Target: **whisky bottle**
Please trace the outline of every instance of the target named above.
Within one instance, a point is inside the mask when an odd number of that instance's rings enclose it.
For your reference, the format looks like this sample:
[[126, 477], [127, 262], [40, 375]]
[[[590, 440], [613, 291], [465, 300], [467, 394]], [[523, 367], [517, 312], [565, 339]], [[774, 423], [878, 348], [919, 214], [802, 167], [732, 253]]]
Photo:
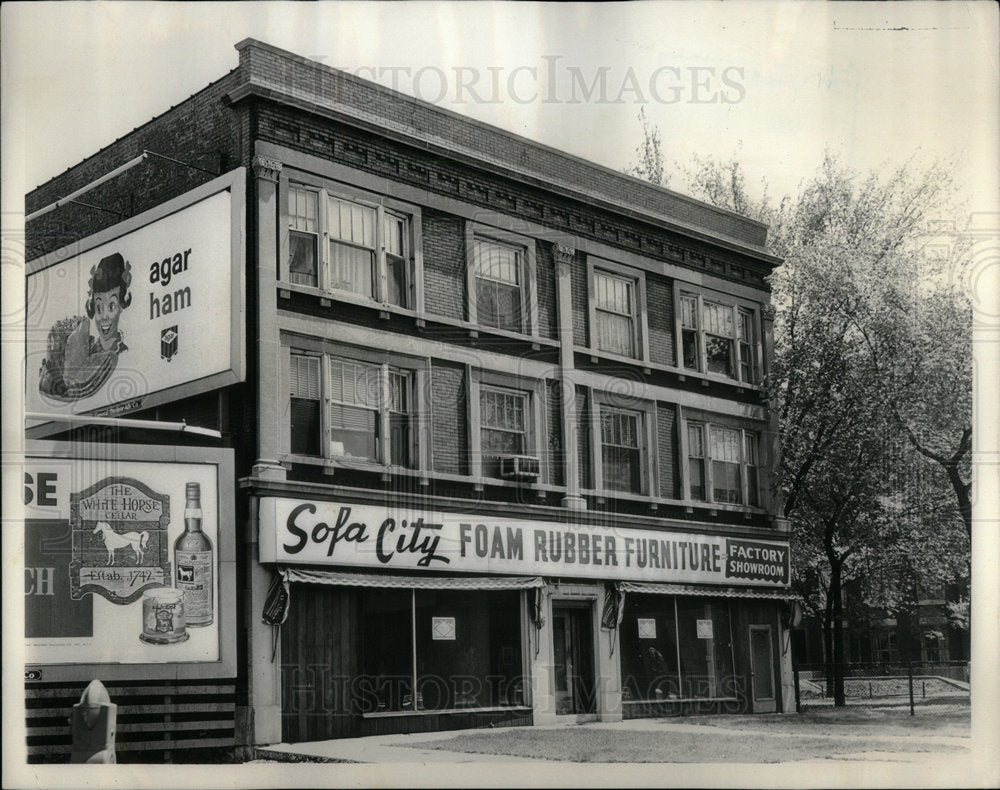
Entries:
[[184, 513], [185, 530], [174, 543], [174, 555], [176, 571], [175, 587], [184, 593], [185, 622], [188, 627], [198, 627], [211, 625], [214, 619], [213, 593], [214, 583], [213, 543], [202, 531], [202, 516], [199, 482], [186, 483], [186, 503]]

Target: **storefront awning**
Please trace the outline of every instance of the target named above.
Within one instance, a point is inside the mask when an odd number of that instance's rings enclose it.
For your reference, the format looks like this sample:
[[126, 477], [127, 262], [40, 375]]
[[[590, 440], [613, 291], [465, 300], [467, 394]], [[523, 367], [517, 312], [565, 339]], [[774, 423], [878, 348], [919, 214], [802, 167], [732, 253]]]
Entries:
[[715, 588], [690, 585], [649, 583], [639, 582], [620, 582], [620, 589], [625, 592], [655, 594], [693, 596], [754, 599], [789, 600], [798, 600], [801, 596], [792, 592], [781, 590], [766, 590], [744, 589], [733, 587], [719, 587]]
[[481, 577], [452, 577], [387, 575], [304, 569], [287, 567], [281, 567], [280, 571], [285, 582], [294, 582], [346, 586], [389, 588], [484, 590], [510, 590], [544, 587], [544, 580], [540, 577], [499, 577], [495, 576]]

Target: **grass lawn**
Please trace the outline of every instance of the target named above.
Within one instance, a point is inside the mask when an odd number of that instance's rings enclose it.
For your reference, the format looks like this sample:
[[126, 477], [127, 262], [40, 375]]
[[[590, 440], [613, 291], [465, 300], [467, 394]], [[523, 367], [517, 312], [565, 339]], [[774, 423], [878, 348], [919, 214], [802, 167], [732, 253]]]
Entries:
[[694, 716], [685, 718], [684, 723], [736, 730], [804, 735], [812, 734], [853, 735], [865, 737], [918, 735], [969, 736], [971, 728], [970, 706], [967, 699], [963, 701], [927, 701], [917, 704], [914, 716], [910, 716], [908, 704], [876, 707], [850, 706], [838, 709], [831, 706], [805, 707], [802, 713], [782, 715], [712, 716]]
[[584, 726], [564, 729], [515, 728], [463, 735], [452, 738], [411, 744], [415, 748], [540, 758], [558, 761], [622, 763], [697, 763], [720, 762], [775, 763], [873, 751], [890, 752], [925, 752], [967, 754], [962, 747], [914, 742], [887, 741], [866, 737], [828, 738], [819, 733], [811, 735], [791, 735], [779, 734], [762, 738], [735, 737], [731, 734], [713, 732], [707, 726], [705, 733], [599, 729], [589, 729]]

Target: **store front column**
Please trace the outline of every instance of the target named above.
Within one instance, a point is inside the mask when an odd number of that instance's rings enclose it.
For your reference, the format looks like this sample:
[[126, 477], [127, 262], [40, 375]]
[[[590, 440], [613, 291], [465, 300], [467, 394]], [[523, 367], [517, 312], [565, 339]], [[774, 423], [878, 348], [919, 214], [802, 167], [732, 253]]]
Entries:
[[278, 181], [283, 164], [279, 161], [255, 155], [253, 162], [255, 178], [256, 214], [257, 321], [258, 398], [257, 417], [258, 445], [253, 471], [255, 477], [266, 479], [286, 479], [285, 469], [278, 462], [278, 418], [281, 401], [279, 392], [280, 382], [279, 358], [280, 352], [280, 340], [277, 325], [277, 300], [276, 293], [278, 254], [276, 233], [278, 210]]
[[553, 640], [551, 606], [548, 591], [542, 593], [541, 610], [544, 621], [540, 628], [534, 629], [530, 658], [532, 693], [533, 725], [548, 725], [556, 723], [555, 694], [553, 684], [554, 679], [553, 658]]

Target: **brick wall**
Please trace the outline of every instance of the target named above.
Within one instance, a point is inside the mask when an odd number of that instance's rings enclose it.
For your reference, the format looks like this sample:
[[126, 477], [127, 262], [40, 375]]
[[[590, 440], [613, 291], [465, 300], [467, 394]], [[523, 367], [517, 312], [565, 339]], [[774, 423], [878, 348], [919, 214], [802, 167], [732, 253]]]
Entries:
[[663, 403], [657, 403], [657, 436], [659, 487], [659, 495], [668, 498], [679, 498], [679, 480], [677, 452], [678, 446], [676, 439], [676, 408], [673, 404]]
[[586, 194], [599, 195], [606, 200], [636, 206], [672, 219], [740, 239], [748, 244], [763, 246], [767, 230], [757, 223], [620, 173], [546, 147], [448, 111], [261, 43], [248, 40], [240, 43], [240, 64], [247, 78], [263, 88], [328, 105], [342, 105], [354, 112], [361, 110], [369, 117], [387, 122], [402, 133], [429, 136], [450, 146], [457, 146], [479, 155], [503, 167], [513, 167], [543, 182], [569, 183]]
[[464, 367], [434, 359], [432, 369], [431, 392], [433, 469], [438, 472], [457, 474], [469, 474], [467, 399]]
[[428, 312], [459, 320], [466, 320], [466, 276], [464, 223], [462, 219], [431, 209], [423, 209], [422, 218], [425, 306]]
[[539, 333], [543, 337], [553, 339], [557, 337], [558, 326], [555, 287], [555, 278], [554, 259], [551, 245], [540, 241], [536, 246], [536, 269]]
[[198, 92], [182, 103], [107, 146], [77, 165], [33, 190], [25, 198], [26, 213], [30, 214], [83, 187], [148, 150], [209, 171], [205, 172], [176, 163], [153, 157], [79, 196], [79, 200], [108, 210], [104, 211], [75, 204], [69, 204], [49, 212], [27, 224], [26, 256], [29, 260], [83, 238], [162, 203], [238, 166], [249, 164], [250, 150], [246, 132], [248, 107], [226, 107], [221, 98], [239, 82], [240, 74], [234, 71]]
[[673, 308], [672, 280], [652, 273], [647, 273], [646, 280], [647, 322], [650, 359], [656, 364], [675, 365], [674, 319]]
[[587, 347], [589, 343], [589, 316], [588, 297], [589, 285], [584, 253], [577, 252], [571, 264], [571, 293], [573, 332], [573, 340], [575, 345]]
[[768, 264], [680, 234], [544, 190], [544, 185], [538, 186], [479, 169], [453, 159], [447, 159], [370, 132], [361, 131], [345, 124], [269, 101], [259, 100], [258, 134], [261, 139], [479, 206], [550, 227], [560, 233], [571, 233], [590, 238], [608, 245], [703, 271], [760, 288], [768, 288], [764, 278], [772, 270]]

